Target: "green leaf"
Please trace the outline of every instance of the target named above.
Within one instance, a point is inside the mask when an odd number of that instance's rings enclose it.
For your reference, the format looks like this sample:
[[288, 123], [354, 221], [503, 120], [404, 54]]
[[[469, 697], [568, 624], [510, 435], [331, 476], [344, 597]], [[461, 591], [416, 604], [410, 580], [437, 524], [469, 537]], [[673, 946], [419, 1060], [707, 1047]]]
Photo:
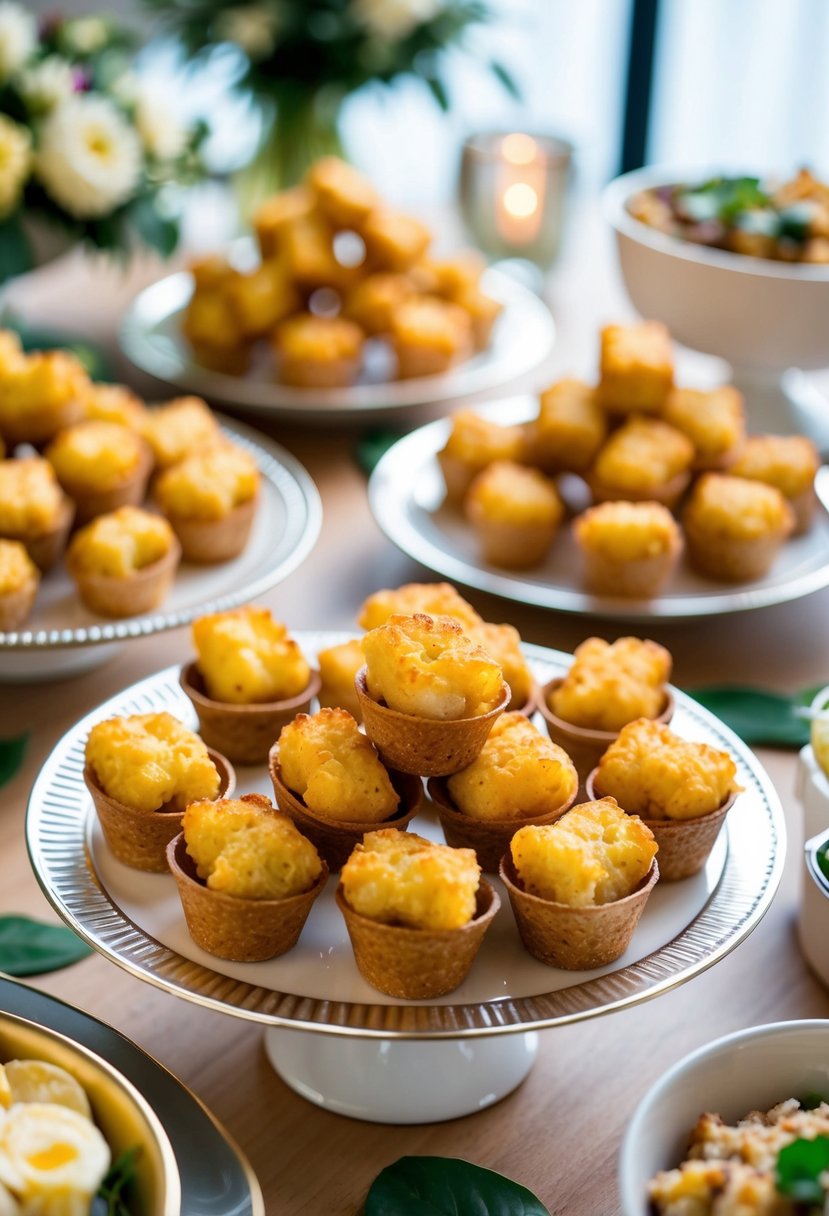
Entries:
[[809, 1091], [800, 1102], [800, 1105], [803, 1110], [814, 1110], [822, 1104], [829, 1102], [828, 1096], [817, 1091]]
[[402, 432], [383, 429], [376, 429], [367, 432], [358, 440], [355, 451], [357, 462], [366, 475], [370, 475], [384, 454], [401, 438]]
[[493, 60], [490, 64], [490, 68], [503, 87], [515, 100], [520, 101], [522, 98], [520, 87], [510, 71], [499, 61]]
[[130, 1216], [134, 1209], [128, 1202], [129, 1194], [135, 1182], [137, 1158], [140, 1152], [140, 1146], [134, 1146], [123, 1153], [113, 1162], [99, 1189], [92, 1208], [92, 1216], [117, 1216]]
[[423, 77], [432, 94], [440, 108], [443, 112], [447, 112], [450, 108], [450, 99], [447, 91], [443, 83], [437, 76], [431, 76]]
[[550, 1216], [548, 1209], [526, 1188], [495, 1172], [459, 1159], [438, 1157], [403, 1157], [380, 1173], [370, 1189], [365, 1206], [365, 1216]]
[[778, 1191], [793, 1198], [796, 1202], [810, 1204], [822, 1205], [826, 1199], [827, 1193], [820, 1181], [820, 1175], [829, 1168], [829, 1136], [818, 1136], [813, 1139], [797, 1139], [780, 1151], [777, 1161], [776, 1182]]
[[819, 690], [811, 689], [789, 696], [751, 687], [723, 685], [685, 691], [717, 716], [749, 745], [765, 745], [799, 749], [810, 741], [810, 719], [798, 712]]
[[34, 264], [34, 259], [30, 243], [23, 229], [18, 215], [12, 215], [0, 224], [0, 283], [31, 270]]
[[13, 738], [0, 739], [0, 787], [9, 782], [21, 767], [25, 754], [28, 738], [28, 733]]
[[17, 977], [39, 975], [58, 970], [77, 962], [92, 953], [91, 949], [67, 927], [45, 924], [20, 915], [0, 916], [0, 972]]
[[144, 243], [155, 250], [164, 258], [169, 257], [176, 248], [179, 237], [179, 226], [176, 220], [164, 215], [158, 209], [152, 196], [144, 196], [136, 200], [128, 209], [129, 222], [134, 226]]

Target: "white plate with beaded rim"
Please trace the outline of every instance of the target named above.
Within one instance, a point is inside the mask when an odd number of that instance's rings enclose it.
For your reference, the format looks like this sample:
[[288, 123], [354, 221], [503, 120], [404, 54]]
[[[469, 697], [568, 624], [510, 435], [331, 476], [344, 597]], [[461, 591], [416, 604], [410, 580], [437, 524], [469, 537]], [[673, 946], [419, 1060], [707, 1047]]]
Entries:
[[[627, 953], [611, 966], [582, 974], [543, 967], [522, 950], [506, 897], [467, 981], [455, 992], [436, 1002], [402, 1002], [381, 996], [359, 976], [334, 898], [334, 878], [315, 904], [297, 947], [284, 957], [259, 964], [227, 964], [200, 951], [187, 934], [173, 878], [136, 872], [118, 863], [107, 851], [82, 775], [85, 739], [93, 722], [114, 715], [166, 710], [196, 727], [192, 706], [178, 685], [178, 668], [168, 668], [122, 691], [70, 728], [45, 762], [31, 792], [26, 829], [31, 861], [45, 894], [65, 921], [97, 950], [134, 975], [183, 998], [265, 1024], [355, 1037], [412, 1038], [487, 1036], [563, 1024], [636, 1003], [682, 983], [723, 957], [754, 928], [768, 907], [780, 877], [786, 843], [781, 809], [772, 785], [756, 758], [720, 721], [679, 691], [673, 726], [678, 733], [730, 751], [737, 765], [737, 780], [743, 788], [703, 872], [691, 880], [656, 887]], [[566, 670], [569, 656], [530, 644], [524, 648], [536, 679], [542, 683]], [[339, 633], [297, 633], [297, 639], [310, 660], [321, 649], [355, 635]], [[239, 770], [239, 791], [272, 793], [266, 767]], [[438, 820], [427, 803], [411, 829], [440, 840]]]
[[[182, 270], [148, 287], [136, 297], [124, 319], [119, 337], [123, 351], [138, 368], [177, 388], [241, 408], [306, 424], [341, 422], [347, 425], [399, 420], [414, 411], [503, 387], [544, 363], [555, 341], [555, 324], [547, 307], [534, 293], [501, 271], [489, 268], [484, 274], [481, 286], [504, 306], [487, 348], [442, 374], [400, 380], [388, 379], [393, 369], [384, 343], [367, 343], [365, 365], [357, 384], [333, 389], [304, 389], [281, 384], [274, 377], [271, 358], [266, 350], [258, 350], [248, 374], [237, 376], [210, 370], [197, 362], [181, 332], [181, 319], [193, 290], [192, 274]], [[252, 242], [244, 237], [231, 247], [231, 260], [242, 269], [256, 260]]]
[[290, 453], [254, 429], [220, 416], [221, 425], [228, 438], [255, 457], [261, 476], [260, 500], [248, 543], [238, 558], [212, 566], [181, 564], [165, 603], [153, 612], [122, 620], [106, 620], [90, 612], [81, 602], [63, 563], [43, 577], [31, 619], [17, 631], [0, 631], [0, 682], [76, 675], [105, 661], [120, 643], [184, 625], [207, 612], [222, 611], [256, 598], [289, 575], [308, 556], [318, 537], [323, 518], [319, 492], [307, 471]]
[[[684, 619], [762, 608], [806, 596], [829, 585], [829, 467], [819, 469], [816, 481], [819, 504], [811, 530], [786, 542], [768, 574], [761, 579], [739, 584], [716, 582], [697, 574], [683, 560], [660, 595], [643, 601], [586, 594], [580, 583], [581, 558], [568, 526], [563, 528], [544, 561], [531, 569], [511, 572], [482, 562], [473, 531], [460, 510], [444, 502], [445, 487], [437, 456], [449, 436], [451, 423], [443, 419], [424, 425], [393, 444], [377, 464], [369, 483], [369, 502], [376, 521], [389, 539], [411, 558], [454, 582], [521, 603], [572, 613], [613, 619], [646, 622], [656, 619]], [[522, 423], [538, 415], [538, 401], [528, 395], [475, 406], [476, 413], [498, 423]], [[574, 477], [577, 491], [588, 492]]]

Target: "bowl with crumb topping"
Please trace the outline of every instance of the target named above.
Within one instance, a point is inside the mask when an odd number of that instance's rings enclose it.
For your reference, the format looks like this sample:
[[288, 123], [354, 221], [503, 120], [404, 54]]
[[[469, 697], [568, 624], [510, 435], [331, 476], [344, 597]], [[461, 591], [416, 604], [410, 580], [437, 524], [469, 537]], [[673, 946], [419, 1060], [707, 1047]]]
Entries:
[[[603, 200], [605, 217], [615, 232], [622, 275], [631, 300], [640, 315], [665, 322], [678, 341], [696, 350], [724, 358], [732, 365], [735, 380], [747, 396], [753, 429], [784, 430], [793, 415], [780, 389], [780, 376], [789, 367], [812, 369], [826, 366], [829, 348], [829, 242], [823, 238], [813, 249], [826, 255], [824, 261], [789, 260], [768, 254], [780, 241], [762, 242], [746, 229], [741, 242], [727, 236], [719, 243], [690, 238], [677, 222], [655, 223], [652, 211], [671, 206], [666, 200], [684, 189], [688, 197], [704, 198], [700, 188], [713, 181], [745, 182], [759, 180], [753, 175], [736, 176], [734, 169], [700, 171], [681, 167], [651, 166], [620, 176], [606, 187]], [[757, 224], [771, 210], [744, 193], [733, 203], [743, 225]], [[651, 213], [643, 205], [643, 201], [651, 201]]]
[[757, 1216], [823, 1213], [828, 1197], [826, 1166], [813, 1171], [814, 1203], [797, 1203], [791, 1187], [801, 1169], [798, 1160], [801, 1141], [816, 1140], [829, 1151], [829, 1021], [818, 1019], [775, 1023], [742, 1030], [701, 1047], [670, 1068], [642, 1098], [629, 1125], [621, 1150], [619, 1181], [623, 1216]]

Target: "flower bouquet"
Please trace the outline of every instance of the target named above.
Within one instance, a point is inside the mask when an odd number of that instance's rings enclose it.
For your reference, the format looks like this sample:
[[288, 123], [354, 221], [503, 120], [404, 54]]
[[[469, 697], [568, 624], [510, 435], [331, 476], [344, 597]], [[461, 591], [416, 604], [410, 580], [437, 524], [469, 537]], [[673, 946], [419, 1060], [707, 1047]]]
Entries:
[[[240, 59], [238, 87], [247, 94], [262, 116], [264, 136], [257, 160], [262, 195], [295, 184], [318, 156], [342, 153], [337, 123], [341, 105], [347, 96], [369, 83], [389, 84], [405, 73], [422, 79], [442, 109], [449, 107], [449, 95], [442, 76], [442, 59], [448, 48], [461, 45], [469, 29], [491, 18], [486, 0], [263, 0], [226, 3], [216, 0], [144, 0], [145, 6], [162, 17], [168, 29], [179, 37], [189, 54], [203, 57], [235, 47]], [[490, 61], [489, 67], [508, 90], [516, 94], [514, 82], [502, 63]]]
[[69, 244], [82, 241], [104, 250], [124, 254], [143, 242], [167, 257], [178, 242], [178, 222], [168, 187], [195, 179], [199, 170], [199, 146], [205, 129], [184, 127], [162, 97], [130, 71], [130, 39], [107, 18], [94, 16], [45, 20], [40, 26], [27, 8], [10, 0], [0, 0], [0, 282], [25, 272]]

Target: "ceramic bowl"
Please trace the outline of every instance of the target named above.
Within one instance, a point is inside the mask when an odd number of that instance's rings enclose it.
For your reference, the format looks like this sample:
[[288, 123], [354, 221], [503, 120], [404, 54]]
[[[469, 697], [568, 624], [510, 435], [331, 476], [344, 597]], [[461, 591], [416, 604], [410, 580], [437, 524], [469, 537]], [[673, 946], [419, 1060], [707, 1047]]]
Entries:
[[62, 1067], [76, 1078], [87, 1093], [96, 1123], [110, 1146], [113, 1160], [132, 1146], [140, 1146], [137, 1162], [137, 1208], [146, 1216], [179, 1216], [182, 1198], [179, 1173], [174, 1152], [163, 1126], [151, 1107], [135, 1087], [107, 1061], [64, 1035], [17, 1015], [2, 1013], [0, 1017], [0, 1062], [17, 1058], [39, 1059]]
[[618, 177], [606, 187], [603, 197], [604, 215], [614, 230], [623, 278], [631, 301], [641, 316], [663, 321], [679, 343], [724, 358], [731, 364], [738, 382], [753, 389], [747, 402], [752, 429], [774, 429], [773, 407], [781, 412], [780, 424], [788, 412], [778, 381], [787, 367], [814, 369], [828, 365], [829, 355], [829, 265], [786, 263], [707, 247], [663, 233], [634, 218], [627, 209], [628, 200], [642, 190], [684, 182], [701, 182], [718, 174], [734, 175], [736, 169], [651, 166]]
[[649, 1216], [647, 1185], [657, 1172], [680, 1164], [690, 1133], [701, 1113], [713, 1111], [732, 1121], [754, 1109], [766, 1110], [782, 1100], [812, 1092], [829, 1093], [829, 1019], [768, 1024], [737, 1032], [703, 1046], [675, 1064], [650, 1088], [636, 1108], [623, 1142], [620, 1160], [619, 1183], [623, 1216]]

